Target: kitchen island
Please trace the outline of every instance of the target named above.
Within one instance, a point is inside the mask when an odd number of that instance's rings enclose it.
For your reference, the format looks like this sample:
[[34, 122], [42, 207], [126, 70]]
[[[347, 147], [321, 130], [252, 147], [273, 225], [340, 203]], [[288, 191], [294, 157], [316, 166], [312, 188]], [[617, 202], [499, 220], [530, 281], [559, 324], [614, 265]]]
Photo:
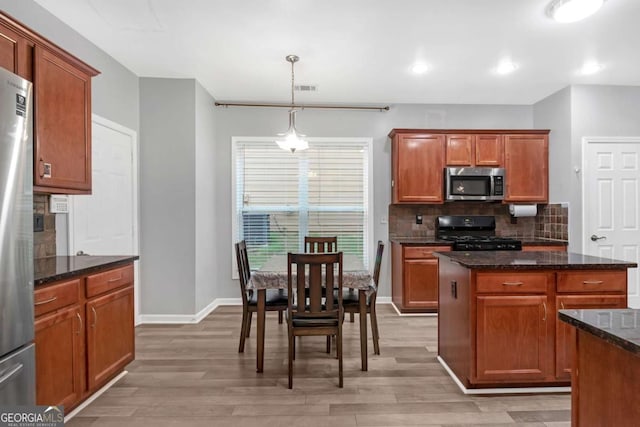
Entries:
[[640, 406], [636, 403], [640, 392], [640, 309], [619, 309], [591, 310], [560, 310], [559, 319], [574, 327], [577, 332], [573, 341], [575, 358], [573, 363], [578, 369], [572, 377], [572, 426], [589, 425], [636, 426], [640, 417]]
[[638, 266], [634, 263], [559, 251], [482, 251], [474, 252], [454, 251], [434, 254], [439, 258], [439, 289], [438, 358], [465, 393], [483, 393], [509, 388], [509, 392], [553, 391], [566, 390], [571, 378], [571, 327], [556, 320], [558, 309], [603, 308], [627, 308], [627, 269]]

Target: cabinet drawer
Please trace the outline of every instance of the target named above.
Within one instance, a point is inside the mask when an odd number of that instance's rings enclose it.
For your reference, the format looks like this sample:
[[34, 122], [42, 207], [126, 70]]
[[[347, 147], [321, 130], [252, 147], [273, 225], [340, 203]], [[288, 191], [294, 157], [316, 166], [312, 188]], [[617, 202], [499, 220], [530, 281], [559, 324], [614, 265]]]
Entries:
[[452, 251], [450, 246], [425, 246], [419, 247], [413, 246], [404, 247], [404, 259], [419, 258], [436, 258], [433, 254], [434, 250], [436, 252]]
[[481, 273], [477, 274], [476, 283], [478, 293], [546, 293], [548, 288], [548, 284], [553, 282], [553, 273], [524, 272], [520, 273], [508, 272], [510, 273]]
[[79, 302], [80, 279], [75, 279], [35, 289], [34, 294], [34, 313], [35, 317], [48, 313], [61, 308]]
[[557, 273], [557, 292], [563, 292], [626, 292], [627, 286], [627, 275], [626, 271], [603, 271], [581, 271], [561, 272]]
[[100, 273], [87, 276], [86, 283], [86, 297], [89, 298], [127, 285], [133, 283], [133, 264], [124, 267], [110, 270]]

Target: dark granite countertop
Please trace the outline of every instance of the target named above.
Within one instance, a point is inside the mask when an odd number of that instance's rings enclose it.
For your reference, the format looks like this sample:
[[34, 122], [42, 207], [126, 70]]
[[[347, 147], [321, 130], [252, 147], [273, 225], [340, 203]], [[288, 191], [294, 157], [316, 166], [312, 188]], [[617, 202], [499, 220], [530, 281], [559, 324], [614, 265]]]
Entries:
[[594, 309], [572, 310], [559, 310], [559, 319], [574, 326], [579, 329], [586, 331], [610, 343], [635, 354], [640, 355], [640, 310], [628, 308], [629, 309]]
[[127, 264], [140, 258], [135, 254], [133, 256], [60, 256], [43, 258], [34, 260], [34, 286], [42, 285], [47, 283], [88, 273], [108, 267], [115, 267], [119, 265]]
[[[407, 245], [439, 246], [451, 246], [453, 242], [437, 239], [433, 237], [392, 237], [388, 239], [392, 242]], [[567, 247], [568, 242], [564, 241], [539, 238], [517, 237], [513, 237], [516, 239], [521, 240], [523, 245], [538, 246], [552, 246]], [[507, 238], [511, 236], [503, 236]]]
[[616, 270], [637, 267], [636, 263], [561, 251], [474, 251], [470, 252], [460, 251], [435, 253], [436, 256], [456, 262], [465, 267], [475, 269], [509, 270], [520, 269], [557, 269], [578, 270], [583, 269]]

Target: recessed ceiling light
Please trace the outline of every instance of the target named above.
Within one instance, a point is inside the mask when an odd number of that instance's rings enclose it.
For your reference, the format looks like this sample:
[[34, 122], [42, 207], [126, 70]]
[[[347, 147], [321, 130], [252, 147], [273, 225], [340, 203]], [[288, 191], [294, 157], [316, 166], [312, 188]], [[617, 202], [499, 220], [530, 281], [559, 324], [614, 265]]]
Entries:
[[568, 23], [581, 20], [593, 14], [600, 9], [605, 0], [553, 0], [549, 5], [547, 9], [547, 14], [555, 20], [562, 23]]
[[497, 74], [504, 75], [509, 74], [513, 72], [517, 69], [518, 69], [518, 65], [514, 63], [509, 60], [502, 60], [498, 65], [495, 70]]
[[604, 67], [603, 65], [594, 61], [589, 61], [591, 62], [586, 62], [579, 71], [580, 76], [581, 75], [591, 75], [596, 73], [602, 70]]
[[412, 66], [411, 71], [415, 74], [422, 74], [426, 73], [429, 69], [429, 67], [426, 63], [422, 62], [417, 62]]

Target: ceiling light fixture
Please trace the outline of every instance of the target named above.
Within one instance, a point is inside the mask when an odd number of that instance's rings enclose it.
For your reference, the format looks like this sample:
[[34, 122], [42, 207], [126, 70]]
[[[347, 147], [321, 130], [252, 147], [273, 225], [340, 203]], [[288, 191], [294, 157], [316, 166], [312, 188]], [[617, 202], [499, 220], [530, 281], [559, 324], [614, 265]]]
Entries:
[[498, 74], [503, 75], [509, 74], [516, 70], [518, 67], [518, 65], [514, 63], [509, 60], [502, 60], [498, 65], [495, 70]]
[[547, 14], [552, 18], [558, 22], [565, 23], [575, 22], [583, 19], [593, 14], [599, 10], [604, 3], [605, 0], [553, 0], [549, 5], [547, 9]]
[[581, 75], [590, 75], [595, 74], [602, 70], [604, 67], [603, 65], [594, 61], [590, 61], [592, 62], [586, 62], [579, 71], [580, 76]]
[[411, 69], [414, 74], [422, 74], [426, 73], [429, 69], [429, 66], [423, 62], [418, 62], [413, 65], [412, 69]]
[[294, 65], [299, 59], [299, 57], [295, 55], [287, 55], [285, 60], [291, 63], [291, 105], [289, 111], [289, 127], [286, 132], [278, 135], [282, 139], [277, 139], [276, 142], [281, 149], [291, 151], [291, 153], [308, 149], [308, 142], [302, 138], [306, 136], [297, 132], [295, 125], [295, 119], [297, 111], [295, 108], [294, 95], [294, 82], [295, 78], [294, 73]]

